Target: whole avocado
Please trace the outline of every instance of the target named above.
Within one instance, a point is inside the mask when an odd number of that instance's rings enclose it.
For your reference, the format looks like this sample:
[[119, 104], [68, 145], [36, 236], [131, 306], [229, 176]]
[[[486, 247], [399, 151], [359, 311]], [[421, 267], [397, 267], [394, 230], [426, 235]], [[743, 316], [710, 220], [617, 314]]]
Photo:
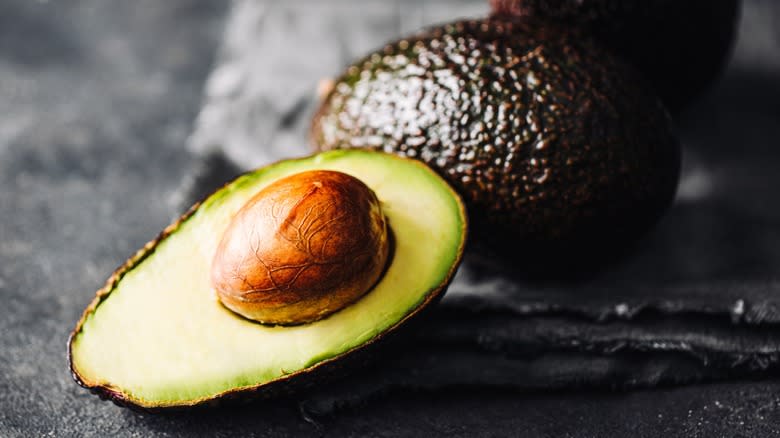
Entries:
[[602, 43], [630, 62], [645, 75], [671, 110], [677, 112], [705, 92], [724, 68], [733, 45], [740, 6], [740, 0], [651, 0], [635, 1], [613, 0], [489, 0], [494, 14], [541, 18], [558, 21], [566, 26], [578, 26], [597, 37]]
[[363, 148], [382, 150], [424, 161], [451, 183], [467, 203], [474, 241], [488, 248], [544, 263], [551, 258], [577, 260], [588, 254], [626, 246], [653, 225], [673, 199], [679, 175], [680, 148], [664, 106], [633, 69], [583, 34], [531, 19], [492, 18], [454, 22], [429, 29], [411, 38], [396, 41], [348, 67], [325, 98], [313, 120], [311, 137], [318, 149]]

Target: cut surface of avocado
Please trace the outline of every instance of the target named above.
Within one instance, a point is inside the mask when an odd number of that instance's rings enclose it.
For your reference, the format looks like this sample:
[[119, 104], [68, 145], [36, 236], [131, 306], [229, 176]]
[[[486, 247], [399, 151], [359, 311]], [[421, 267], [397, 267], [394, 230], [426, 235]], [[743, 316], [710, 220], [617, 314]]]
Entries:
[[[115, 273], [88, 308], [72, 334], [69, 347], [72, 373], [80, 384], [127, 404], [148, 408], [195, 405], [234, 393], [252, 392], [274, 381], [312, 372], [325, 362], [336, 360], [378, 338], [413, 315], [443, 291], [459, 263], [465, 240], [466, 220], [462, 204], [451, 188], [431, 170], [415, 161], [370, 151], [333, 151], [306, 158], [280, 162], [241, 176], [221, 189], [165, 230], [159, 239], [147, 245]], [[359, 178], [376, 193], [393, 234], [394, 252], [383, 277], [363, 298], [323, 320], [296, 326], [267, 326], [243, 319], [221, 305], [209, 280], [210, 264], [221, 236], [234, 214], [259, 190], [282, 177], [312, 169], [337, 170]]]

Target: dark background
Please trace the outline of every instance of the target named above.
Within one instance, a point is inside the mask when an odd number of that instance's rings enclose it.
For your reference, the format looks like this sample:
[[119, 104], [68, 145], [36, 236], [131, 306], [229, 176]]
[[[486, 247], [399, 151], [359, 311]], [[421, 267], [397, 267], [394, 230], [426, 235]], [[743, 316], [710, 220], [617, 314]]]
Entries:
[[684, 173], [676, 205], [638, 249], [618, 265], [577, 284], [530, 284], [518, 281], [511, 273], [470, 256], [444, 301], [417, 330], [392, 343], [374, 365], [298, 397], [186, 414], [152, 416], [118, 408], [80, 389], [70, 378], [65, 351], [67, 337], [82, 311], [110, 272], [201, 195], [243, 170], [279, 157], [306, 154], [305, 128], [314, 105], [317, 80], [337, 74], [348, 61], [394, 37], [440, 20], [486, 13], [483, 1], [262, 2], [146, 1], [129, 2], [0, 0], [0, 390], [0, 436], [298, 435], [363, 436], [433, 435], [622, 436], [780, 436], [780, 274], [780, 149], [780, 4], [769, 0], [745, 0], [734, 56], [719, 85], [677, 120], [685, 149]]

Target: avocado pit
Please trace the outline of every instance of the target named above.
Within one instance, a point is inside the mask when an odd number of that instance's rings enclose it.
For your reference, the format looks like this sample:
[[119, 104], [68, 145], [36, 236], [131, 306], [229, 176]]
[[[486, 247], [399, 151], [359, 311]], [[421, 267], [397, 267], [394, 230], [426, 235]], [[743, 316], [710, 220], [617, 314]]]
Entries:
[[265, 324], [293, 325], [307, 323], [321, 319], [347, 306], [360, 298], [380, 279], [388, 259], [389, 243], [387, 224], [378, 199], [372, 190], [357, 178], [338, 171], [315, 170], [298, 173], [276, 181], [258, 192], [235, 215], [222, 236], [211, 265], [211, 281], [219, 299], [225, 307], [246, 318]]

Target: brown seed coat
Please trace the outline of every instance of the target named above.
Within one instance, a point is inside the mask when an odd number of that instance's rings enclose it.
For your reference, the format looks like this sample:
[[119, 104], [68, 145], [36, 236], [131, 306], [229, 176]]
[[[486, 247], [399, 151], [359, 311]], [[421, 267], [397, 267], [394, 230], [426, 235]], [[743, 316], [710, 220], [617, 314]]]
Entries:
[[267, 324], [300, 324], [320, 319], [352, 303], [368, 291], [380, 277], [388, 257], [389, 240], [386, 222], [375, 194], [361, 181], [344, 173], [331, 171], [309, 171], [283, 178], [262, 190], [245, 204], [230, 223], [219, 245], [212, 264], [212, 283], [224, 305], [244, 317]]

